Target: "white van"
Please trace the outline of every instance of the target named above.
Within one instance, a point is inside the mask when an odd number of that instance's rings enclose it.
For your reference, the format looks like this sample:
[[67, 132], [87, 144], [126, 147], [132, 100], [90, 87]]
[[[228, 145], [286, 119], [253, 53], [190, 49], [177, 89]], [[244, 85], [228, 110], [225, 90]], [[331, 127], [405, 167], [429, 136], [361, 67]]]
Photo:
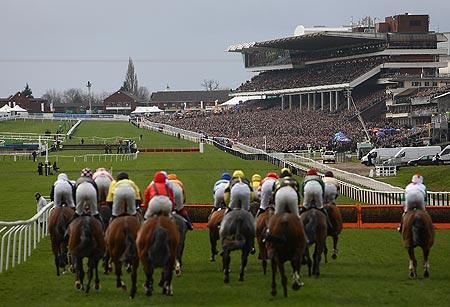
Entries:
[[[379, 164], [386, 160], [387, 160], [395, 156], [395, 154], [399, 152], [402, 148], [403, 147], [397, 147], [393, 148], [375, 148], [369, 151], [370, 152], [361, 158], [361, 163], [368, 166], [374, 165], [375, 163]], [[371, 157], [369, 160], [369, 156]]]
[[383, 164], [390, 165], [406, 165], [409, 160], [417, 159], [422, 156], [429, 155], [435, 155], [441, 152], [440, 146], [422, 146], [420, 147], [404, 147], [392, 158], [384, 162]]
[[439, 160], [443, 162], [441, 163], [444, 164], [450, 163], [450, 145], [447, 145], [439, 154]]

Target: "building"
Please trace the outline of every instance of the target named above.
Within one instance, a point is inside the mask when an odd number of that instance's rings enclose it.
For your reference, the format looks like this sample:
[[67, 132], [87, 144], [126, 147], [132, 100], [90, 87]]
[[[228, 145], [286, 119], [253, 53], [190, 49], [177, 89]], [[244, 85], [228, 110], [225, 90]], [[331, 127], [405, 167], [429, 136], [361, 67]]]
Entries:
[[[54, 113], [82, 114], [85, 113], [88, 109], [89, 111], [89, 105], [88, 101], [83, 103], [57, 103], [53, 104], [53, 109], [52, 109]], [[97, 113], [102, 113], [103, 111], [103, 102], [91, 102], [91, 106], [94, 114]]]
[[30, 113], [37, 113], [50, 112], [50, 106], [46, 100], [41, 98], [27, 97], [20, 92], [15, 93], [17, 94], [12, 95], [7, 98], [0, 98], [0, 107], [6, 104], [12, 108], [17, 105], [26, 110]]
[[138, 103], [137, 97], [130, 93], [123, 91], [119, 90], [109, 96], [103, 100], [103, 109], [104, 113], [123, 114], [127, 115], [131, 114], [131, 112], [135, 110]]
[[164, 91], [152, 92], [149, 105], [158, 107], [166, 112], [173, 112], [181, 110], [190, 111], [211, 109], [230, 99], [229, 97], [230, 91], [228, 90], [216, 90], [212, 91]]
[[448, 53], [442, 48], [438, 48], [438, 44], [447, 41], [444, 35], [429, 30], [429, 15], [404, 15], [387, 16], [384, 22], [360, 24], [341, 28], [297, 28], [294, 36], [265, 41], [236, 44], [229, 47], [227, 51], [242, 54], [246, 70], [257, 73], [252, 79], [242, 84], [230, 96], [237, 97], [260, 95], [271, 99], [277, 98], [282, 108], [297, 108], [311, 110], [320, 110], [331, 113], [344, 111], [356, 113], [354, 107], [358, 108], [364, 118], [384, 117], [386, 112], [388, 118], [402, 123], [411, 113], [398, 111], [405, 106], [398, 104], [397, 95], [403, 102], [406, 92], [413, 88], [420, 90], [427, 88], [435, 88], [445, 85], [450, 79], [439, 76], [439, 69], [448, 66], [442, 57]]

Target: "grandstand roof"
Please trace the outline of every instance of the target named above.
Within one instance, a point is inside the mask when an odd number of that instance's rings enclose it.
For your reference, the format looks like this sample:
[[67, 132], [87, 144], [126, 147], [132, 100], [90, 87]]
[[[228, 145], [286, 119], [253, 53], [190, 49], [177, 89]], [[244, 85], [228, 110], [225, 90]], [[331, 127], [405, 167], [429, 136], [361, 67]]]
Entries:
[[150, 102], [198, 102], [202, 101], [207, 102], [212, 102], [216, 101], [221, 102], [227, 101], [229, 96], [230, 90], [215, 90], [211, 91], [163, 91], [153, 92], [151, 95]]
[[242, 52], [248, 49], [265, 48], [271, 48], [289, 50], [302, 50], [307, 51], [325, 49], [344, 47], [363, 44], [381, 42], [386, 40], [385, 34], [381, 33], [373, 34], [375, 33], [351, 33], [339, 32], [325, 31], [323, 32], [314, 33], [303, 35], [283, 38], [259, 42], [244, 43], [230, 46], [227, 50], [229, 52]]

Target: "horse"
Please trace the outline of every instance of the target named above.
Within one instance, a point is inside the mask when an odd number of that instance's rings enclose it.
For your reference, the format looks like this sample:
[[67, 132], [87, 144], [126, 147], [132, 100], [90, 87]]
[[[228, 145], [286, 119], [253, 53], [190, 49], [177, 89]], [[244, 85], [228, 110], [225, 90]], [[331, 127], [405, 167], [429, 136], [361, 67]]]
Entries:
[[68, 259], [67, 254], [68, 251], [67, 246], [67, 240], [63, 239], [67, 230], [67, 226], [73, 214], [73, 210], [67, 207], [58, 207], [60, 208], [55, 208], [51, 211], [48, 222], [48, 229], [50, 234], [52, 249], [55, 259], [56, 272], [57, 276], [60, 276], [60, 268], [62, 268], [65, 274], [65, 268], [68, 263]]
[[130, 292], [130, 298], [134, 298], [136, 293], [137, 269], [139, 265], [139, 261], [136, 244], [136, 239], [137, 233], [140, 227], [140, 223], [136, 217], [128, 215], [124, 215], [116, 218], [112, 221], [105, 234], [106, 245], [108, 254], [114, 264], [116, 276], [116, 287], [126, 291], [127, 289], [125, 283], [121, 280], [122, 268], [122, 264], [126, 264], [130, 265], [131, 271], [131, 280], [132, 284]]
[[287, 297], [287, 280], [284, 268], [284, 264], [286, 261], [290, 261], [294, 272], [292, 290], [299, 290], [303, 285], [300, 279], [300, 270], [301, 264], [306, 247], [306, 237], [303, 225], [298, 215], [290, 213], [279, 213], [272, 216], [270, 219], [268, 227], [269, 230], [266, 237], [266, 242], [267, 254], [271, 260], [272, 276], [271, 295], [275, 296], [277, 292], [276, 287], [276, 277], [277, 267], [280, 272], [284, 296]]
[[186, 233], [188, 229], [187, 228], [186, 222], [184, 218], [178, 214], [172, 214], [172, 218], [177, 227], [179, 238], [179, 243], [177, 247], [176, 257], [175, 272], [177, 277], [180, 277], [182, 272], [182, 264], [183, 264], [182, 260], [185, 244]]
[[240, 268], [239, 281], [244, 281], [244, 271], [247, 264], [247, 259], [249, 254], [253, 249], [256, 230], [255, 221], [253, 215], [248, 211], [241, 209], [235, 209], [225, 215], [221, 223], [219, 233], [222, 245], [222, 257], [224, 277], [224, 282], [229, 283], [230, 262], [231, 260], [230, 253], [231, 251], [240, 249], [242, 251], [241, 258], [241, 264]]
[[417, 261], [414, 252], [414, 248], [418, 246], [422, 248], [424, 259], [424, 272], [423, 274], [424, 278], [428, 278], [430, 274], [429, 271], [430, 266], [428, 260], [430, 250], [434, 242], [435, 232], [433, 224], [430, 216], [426, 211], [415, 209], [417, 210], [408, 211], [403, 218], [402, 236], [404, 247], [407, 248], [410, 260], [409, 267], [410, 272], [408, 276], [412, 279], [417, 278]]
[[207, 226], [209, 230], [209, 234], [211, 250], [211, 254], [210, 261], [213, 262], [215, 261], [215, 257], [218, 253], [217, 248], [217, 242], [219, 239], [219, 233], [220, 225], [223, 219], [226, 210], [222, 208], [220, 208], [220, 209], [211, 213], [208, 218], [208, 224]]
[[[301, 220], [304, 226], [307, 238], [308, 238], [306, 251], [305, 254], [306, 262], [308, 266], [308, 274], [310, 277], [313, 273], [317, 277], [319, 277], [320, 273], [319, 265], [320, 267], [321, 256], [324, 251], [326, 241], [327, 231], [327, 223], [325, 214], [321, 212], [317, 209], [313, 207], [300, 215]], [[313, 262], [311, 259], [309, 252], [309, 247], [313, 244], [315, 244], [315, 247], [313, 255]]]
[[88, 259], [88, 282], [84, 292], [88, 293], [89, 292], [92, 279], [95, 271], [95, 289], [99, 291], [100, 285], [98, 274], [98, 263], [105, 253], [106, 245], [103, 234], [101, 222], [95, 218], [88, 215], [82, 215], [71, 222], [69, 229], [70, 236], [69, 243], [69, 251], [71, 255], [76, 275], [75, 287], [80, 290], [84, 289], [83, 281], [84, 277], [83, 263], [82, 261], [86, 256]]
[[259, 215], [256, 219], [256, 237], [259, 249], [259, 253], [258, 258], [262, 260], [263, 273], [265, 276], [267, 269], [267, 251], [265, 241], [267, 227], [269, 223], [269, 219], [273, 216], [274, 212], [273, 208], [269, 207], [268, 209]]
[[171, 286], [173, 272], [176, 260], [177, 253], [177, 247], [179, 243], [179, 235], [175, 223], [169, 217], [156, 215], [149, 218], [141, 227], [138, 233], [136, 242], [138, 250], [138, 254], [140, 259], [143, 264], [146, 277], [146, 281], [144, 285], [145, 291], [147, 296], [151, 296], [153, 292], [153, 275], [154, 269], [159, 267], [163, 269], [161, 279], [159, 284], [163, 289], [163, 294], [168, 295], [173, 295], [172, 284]]
[[[343, 227], [342, 215], [336, 205], [332, 203], [324, 204], [324, 210], [326, 210], [328, 216], [331, 224], [331, 228], [328, 224], [327, 231], [327, 236], [332, 237], [333, 241], [333, 248], [332, 259], [337, 259], [338, 251], [337, 246], [339, 235], [342, 231]], [[328, 249], [326, 243], [324, 249], [324, 253], [325, 263], [328, 263], [327, 257]]]

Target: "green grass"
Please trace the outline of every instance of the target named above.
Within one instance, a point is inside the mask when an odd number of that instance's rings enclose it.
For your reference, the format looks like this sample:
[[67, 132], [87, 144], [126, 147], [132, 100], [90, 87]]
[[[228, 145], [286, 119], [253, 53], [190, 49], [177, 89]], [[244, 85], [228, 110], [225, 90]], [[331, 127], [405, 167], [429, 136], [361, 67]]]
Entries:
[[19, 119], [15, 120], [1, 121], [0, 124], [0, 131], [3, 132], [31, 133], [39, 133], [44, 134], [48, 128], [51, 132], [51, 133], [55, 133], [59, 126], [66, 124], [66, 131], [76, 122], [74, 121], [50, 120], [37, 119], [29, 120]]
[[[447, 254], [450, 249], [449, 230], [441, 230], [437, 232], [436, 243], [430, 254], [431, 276], [427, 281], [421, 277], [417, 280], [408, 280], [408, 255], [401, 242], [399, 234], [392, 230], [365, 230], [347, 229], [341, 234], [338, 259], [321, 265], [321, 275], [318, 279], [305, 276], [306, 267], [302, 265], [301, 274], [305, 285], [300, 291], [296, 292], [289, 288], [287, 298], [282, 297], [280, 281], [277, 277], [278, 295], [273, 299], [270, 294], [271, 277], [269, 268], [268, 275], [264, 276], [256, 256], [250, 256], [244, 282], [238, 282], [239, 256], [236, 252], [232, 253], [231, 281], [229, 285], [224, 285], [220, 256], [215, 263], [209, 262], [209, 242], [207, 230], [198, 230], [188, 233], [184, 258], [184, 268], [183, 277], [173, 279], [174, 297], [161, 296], [160, 288], [156, 287], [153, 297], [146, 297], [143, 292], [144, 275], [140, 266], [138, 276], [138, 292], [134, 301], [130, 301], [127, 294], [115, 288], [115, 280], [113, 275], [106, 276], [101, 273], [101, 292], [92, 291], [88, 296], [75, 290], [73, 273], [56, 277], [49, 239], [44, 240], [26, 263], [0, 275], [1, 306], [115, 306], [132, 304], [136, 306], [152, 305], [183, 306], [318, 306], [348, 305], [355, 306], [448, 306], [450, 295], [448, 287], [450, 259]], [[289, 284], [291, 283], [291, 266], [285, 263]], [[129, 274], [125, 274], [124, 280], [129, 287], [130, 281]], [[160, 274], [158, 269], [154, 276], [157, 281]], [[421, 264], [418, 275], [422, 274]], [[418, 260], [422, 258], [418, 250]]]
[[379, 180], [397, 186], [404, 188], [408, 184], [410, 183], [413, 175], [417, 173], [421, 174], [424, 178], [424, 183], [427, 187], [428, 191], [450, 191], [450, 165], [443, 165], [441, 166], [422, 166], [414, 167], [416, 166], [401, 167], [397, 173], [397, 175], [392, 177], [376, 178]]

